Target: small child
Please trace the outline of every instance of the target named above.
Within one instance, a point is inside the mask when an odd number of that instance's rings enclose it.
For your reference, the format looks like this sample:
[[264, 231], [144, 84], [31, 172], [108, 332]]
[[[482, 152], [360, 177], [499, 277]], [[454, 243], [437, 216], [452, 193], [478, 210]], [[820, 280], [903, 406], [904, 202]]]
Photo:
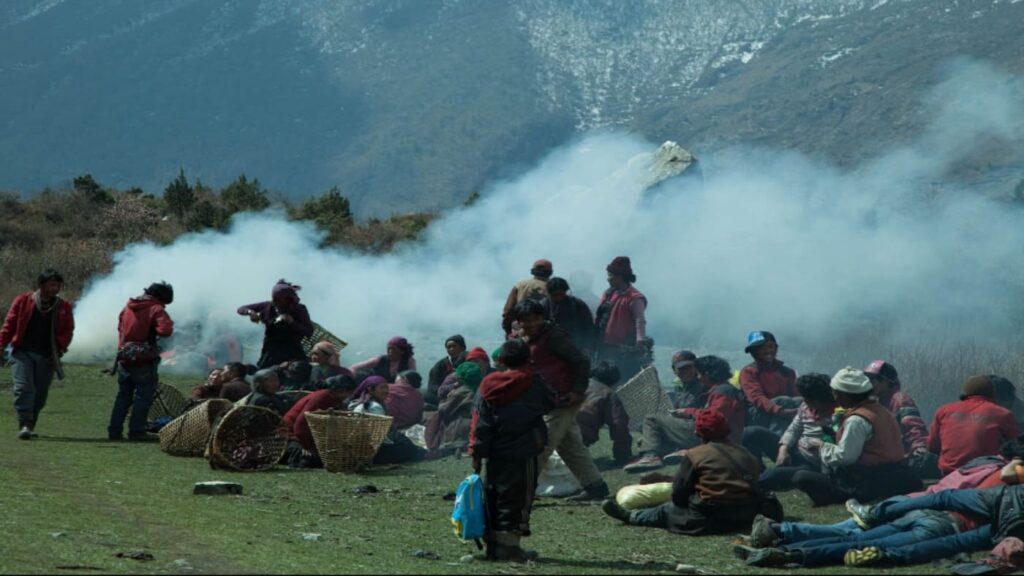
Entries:
[[796, 386], [803, 399], [797, 413], [781, 438], [776, 467], [765, 471], [761, 476], [759, 483], [763, 490], [783, 490], [792, 488], [792, 476], [801, 470], [812, 470], [817, 471], [820, 467], [819, 451], [822, 444], [833, 432], [833, 415], [835, 405], [830, 386], [830, 376], [818, 373], [811, 373], [800, 376], [796, 381]]
[[508, 340], [502, 347], [500, 358], [507, 371], [488, 374], [481, 384], [473, 413], [470, 436], [470, 448], [475, 472], [480, 473], [483, 459], [487, 461], [486, 474], [484, 481], [487, 516], [487, 559], [520, 562], [536, 559], [537, 553], [521, 549], [520, 538], [531, 534], [529, 524], [538, 474], [538, 457], [545, 448], [548, 436], [543, 414], [551, 408], [551, 400], [546, 386], [529, 369], [530, 348], [523, 340]]

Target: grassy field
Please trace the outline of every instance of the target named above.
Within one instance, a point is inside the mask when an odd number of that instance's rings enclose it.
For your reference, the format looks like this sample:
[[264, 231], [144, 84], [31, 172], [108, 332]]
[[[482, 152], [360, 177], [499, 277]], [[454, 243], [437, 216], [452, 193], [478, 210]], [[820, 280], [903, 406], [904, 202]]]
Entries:
[[[380, 469], [364, 475], [337, 475], [318, 470], [294, 471], [280, 467], [264, 473], [234, 473], [211, 470], [204, 459], [168, 457], [155, 445], [106, 442], [106, 422], [117, 384], [95, 366], [72, 366], [65, 381], [55, 385], [38, 427], [40, 438], [27, 442], [15, 439], [16, 423], [10, 405], [9, 370], [0, 374], [4, 406], [0, 413], [0, 573], [284, 573], [497, 573], [504, 574], [673, 572], [678, 562], [721, 573], [752, 572], [731, 555], [728, 537], [687, 538], [658, 530], [626, 527], [604, 516], [597, 505], [562, 505], [556, 500], [540, 499], [533, 521], [534, 535], [526, 543], [541, 554], [540, 562], [526, 566], [485, 563], [473, 546], [458, 543], [447, 522], [452, 504], [442, 499], [469, 471], [468, 461], [451, 459], [412, 466]], [[788, 517], [833, 522], [844, 517], [841, 508], [811, 509], [802, 495], [782, 494]], [[192, 496], [194, 482], [227, 479], [244, 484], [243, 497]], [[613, 489], [632, 481], [624, 473], [609, 470], [605, 475]], [[603, 442], [593, 449], [600, 465], [609, 463], [610, 445]], [[141, 550], [153, 555], [153, 561], [139, 561], [115, 556]], [[353, 489], [368, 483], [379, 488], [378, 495], [356, 495]], [[416, 550], [435, 551], [440, 560], [415, 558]], [[166, 377], [165, 382], [186, 390], [191, 381]], [[903, 573], [941, 572], [940, 567], [924, 566]], [[471, 563], [459, 561], [467, 553], [477, 556]], [[321, 534], [317, 541], [303, 539], [309, 533]], [[847, 573], [842, 566], [830, 571]]]

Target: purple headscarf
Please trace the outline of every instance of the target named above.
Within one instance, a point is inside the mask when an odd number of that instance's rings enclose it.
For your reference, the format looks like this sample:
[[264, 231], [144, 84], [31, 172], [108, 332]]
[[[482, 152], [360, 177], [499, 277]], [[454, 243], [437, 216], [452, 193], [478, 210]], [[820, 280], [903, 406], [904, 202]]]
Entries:
[[388, 340], [387, 347], [394, 347], [402, 350], [406, 358], [411, 358], [414, 354], [414, 348], [408, 341], [406, 338], [400, 336], [396, 336]]
[[366, 378], [360, 383], [353, 394], [353, 397], [357, 399], [358, 403], [366, 406], [370, 401], [370, 391], [376, 386], [382, 383], [387, 383], [387, 380], [380, 376], [374, 375]]
[[287, 282], [285, 279], [279, 279], [272, 289], [272, 299], [284, 298], [298, 303], [299, 299], [297, 292], [301, 290], [301, 286]]

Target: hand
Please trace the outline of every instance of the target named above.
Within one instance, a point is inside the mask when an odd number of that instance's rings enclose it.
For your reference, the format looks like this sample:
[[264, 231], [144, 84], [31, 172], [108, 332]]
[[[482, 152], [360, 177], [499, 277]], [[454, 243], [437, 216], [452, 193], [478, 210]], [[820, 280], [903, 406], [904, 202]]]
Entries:
[[261, 321], [260, 315], [258, 311], [249, 309], [251, 310], [247, 310], [247, 313], [251, 322], [256, 323], [260, 323]]
[[784, 446], [781, 446], [775, 463], [777, 467], [778, 466], [784, 466], [789, 463], [790, 459], [788, 448]]

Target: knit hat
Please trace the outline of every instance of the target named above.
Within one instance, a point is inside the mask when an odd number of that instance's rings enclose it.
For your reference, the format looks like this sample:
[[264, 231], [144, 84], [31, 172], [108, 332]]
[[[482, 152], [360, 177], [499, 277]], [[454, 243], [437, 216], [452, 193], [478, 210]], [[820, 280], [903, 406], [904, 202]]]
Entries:
[[490, 356], [492, 361], [496, 363], [499, 362], [500, 357], [503, 347], [499, 346], [492, 351]]
[[962, 391], [961, 400], [971, 396], [980, 396], [988, 398], [994, 398], [995, 392], [991, 377], [987, 375], [975, 375], [966, 379], [962, 387]]
[[705, 441], [710, 441], [728, 437], [731, 432], [729, 424], [725, 417], [718, 410], [708, 409], [701, 409], [697, 414], [695, 421], [695, 433]]
[[873, 392], [873, 387], [870, 381], [862, 371], [850, 367], [846, 367], [837, 372], [830, 382], [830, 387], [834, 390], [845, 393], [852, 394], [861, 394]]
[[749, 353], [754, 349], [768, 342], [778, 343], [775, 337], [771, 332], [765, 331], [751, 331], [748, 336], [746, 348], [744, 350], [745, 353]]
[[449, 342], [454, 342], [460, 346], [463, 349], [467, 348], [465, 340], [463, 336], [459, 334], [456, 334], [449, 337], [445, 340], [446, 347]]
[[455, 372], [458, 382], [475, 392], [478, 388], [483, 378], [483, 372], [477, 364], [467, 361], [458, 366]]
[[694, 364], [697, 358], [695, 354], [688, 350], [680, 350], [673, 354], [672, 359], [672, 368], [676, 369], [680, 369]]
[[635, 276], [632, 270], [630, 258], [626, 256], [619, 256], [614, 258], [610, 264], [606, 267], [606, 271], [612, 274], [624, 277], [631, 281], [635, 281]]
[[479, 347], [474, 347], [466, 356], [466, 361], [484, 360], [485, 361], [490, 362], [490, 359], [487, 353], [483, 348]]

